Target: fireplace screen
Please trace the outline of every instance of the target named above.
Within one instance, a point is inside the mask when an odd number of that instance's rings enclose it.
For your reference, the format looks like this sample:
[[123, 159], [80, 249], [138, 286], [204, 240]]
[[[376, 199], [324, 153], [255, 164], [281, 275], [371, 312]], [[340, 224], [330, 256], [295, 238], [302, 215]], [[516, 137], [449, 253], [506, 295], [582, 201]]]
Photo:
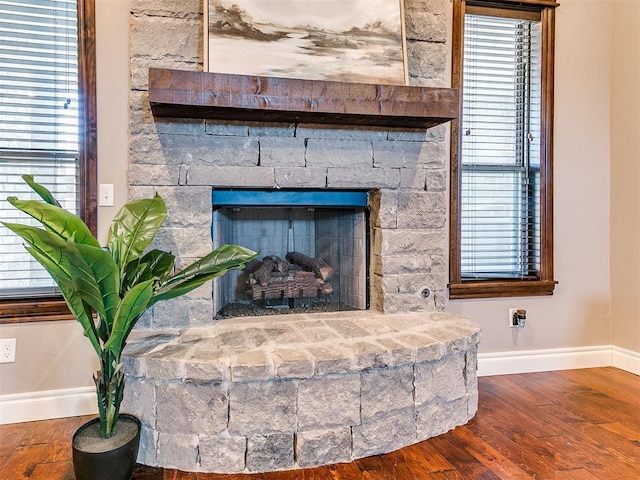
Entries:
[[241, 245], [260, 252], [259, 258], [247, 264], [243, 271], [233, 271], [214, 282], [214, 306], [218, 316], [223, 317], [316, 311], [358, 310], [368, 308], [368, 217], [367, 192], [324, 191], [279, 191], [213, 190], [213, 248], [228, 243]]

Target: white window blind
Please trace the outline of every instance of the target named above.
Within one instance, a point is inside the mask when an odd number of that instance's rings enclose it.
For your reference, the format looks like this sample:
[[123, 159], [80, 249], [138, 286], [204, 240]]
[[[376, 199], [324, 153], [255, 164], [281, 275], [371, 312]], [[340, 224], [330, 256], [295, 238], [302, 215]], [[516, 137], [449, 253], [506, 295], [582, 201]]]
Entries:
[[[37, 198], [22, 180], [21, 175], [32, 174], [37, 182], [46, 186], [67, 210], [78, 212], [78, 90], [77, 9], [75, 0], [0, 0], [0, 118], [0, 218], [11, 223], [24, 216], [6, 201], [7, 196], [15, 195], [22, 199]], [[54, 284], [48, 275], [25, 250], [19, 238], [0, 225], [0, 297], [34, 296], [54, 293]]]
[[466, 14], [464, 28], [462, 144], [461, 157], [462, 172], [461, 199], [461, 273], [462, 279], [535, 278], [540, 267], [540, 198], [539, 194], [540, 136], [540, 23], [535, 21], [512, 18]]

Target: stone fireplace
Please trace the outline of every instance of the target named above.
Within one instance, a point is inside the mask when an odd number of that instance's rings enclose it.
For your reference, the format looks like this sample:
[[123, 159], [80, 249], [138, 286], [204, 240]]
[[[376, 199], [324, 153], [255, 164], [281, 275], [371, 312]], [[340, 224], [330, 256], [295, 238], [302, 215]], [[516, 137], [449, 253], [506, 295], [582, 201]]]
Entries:
[[[362, 215], [350, 211], [348, 223], [363, 223], [364, 231], [350, 248], [366, 252], [364, 265], [346, 267], [315, 249], [305, 252], [347, 272], [332, 288], [347, 282], [346, 276], [358, 277], [347, 289], [357, 294], [344, 300], [354, 311], [215, 319], [221, 305], [229, 303], [238, 284], [237, 276], [203, 286], [186, 297], [156, 304], [141, 321], [125, 354], [128, 379], [124, 410], [138, 415], [144, 424], [140, 462], [191, 471], [248, 472], [310, 467], [387, 452], [454, 428], [473, 416], [477, 406], [476, 361], [478, 326], [445, 313], [447, 234], [447, 127], [419, 128], [364, 127], [293, 122], [226, 121], [198, 118], [154, 116], [149, 103], [149, 67], [202, 71], [202, 1], [133, 0], [131, 8], [130, 195], [134, 200], [159, 192], [168, 206], [168, 219], [157, 236], [157, 247], [174, 252], [179, 265], [209, 253], [213, 242], [253, 242], [232, 220], [252, 221], [267, 214], [238, 204], [212, 205], [212, 192], [226, 191], [363, 193], [367, 198]], [[446, 0], [405, 0], [409, 76], [411, 86], [446, 86]], [[298, 220], [300, 226], [335, 229], [312, 205], [294, 213], [289, 204], [266, 220], [277, 230]], [[272, 255], [288, 254], [289, 247]]]

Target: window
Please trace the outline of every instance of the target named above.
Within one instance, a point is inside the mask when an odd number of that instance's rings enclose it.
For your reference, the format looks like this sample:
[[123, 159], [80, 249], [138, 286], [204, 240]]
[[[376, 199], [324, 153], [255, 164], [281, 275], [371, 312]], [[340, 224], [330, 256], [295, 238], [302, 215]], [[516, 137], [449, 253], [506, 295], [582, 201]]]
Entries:
[[[80, 215], [94, 231], [96, 223], [95, 196], [96, 163], [95, 104], [94, 0], [0, 0], [0, 103], [0, 219], [12, 221], [22, 214], [5, 202], [10, 194], [23, 198], [35, 198], [21, 178], [21, 174], [30, 174], [52, 191], [64, 207]], [[69, 315], [52, 279], [25, 250], [19, 238], [0, 225], [0, 322], [60, 318]]]
[[556, 283], [553, 278], [552, 186], [553, 40], [555, 2], [546, 0], [454, 0], [454, 21], [453, 86], [461, 90], [461, 114], [452, 128], [450, 299], [552, 294]]

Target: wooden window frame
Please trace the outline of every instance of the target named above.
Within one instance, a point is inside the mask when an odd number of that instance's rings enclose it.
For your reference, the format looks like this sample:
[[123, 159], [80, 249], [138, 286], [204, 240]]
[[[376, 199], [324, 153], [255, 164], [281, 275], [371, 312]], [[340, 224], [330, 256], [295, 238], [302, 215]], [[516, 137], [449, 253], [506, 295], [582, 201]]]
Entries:
[[[535, 11], [541, 14], [542, 38], [541, 150], [540, 167], [540, 230], [541, 266], [538, 278], [529, 280], [516, 280], [504, 279], [473, 281], [462, 280], [461, 269], [461, 205], [462, 171], [460, 163], [462, 143], [460, 135], [459, 120], [452, 121], [451, 131], [450, 230], [449, 299], [491, 298], [502, 297], [552, 295], [557, 282], [554, 278], [553, 247], [553, 144], [555, 9], [560, 4], [551, 0], [453, 0], [453, 42], [452, 87], [462, 90], [464, 19], [468, 7], [472, 7], [476, 12], [484, 8], [508, 10], [521, 13]], [[459, 115], [460, 120], [463, 112], [461, 101]]]
[[[95, 29], [95, 0], [78, 0], [77, 6], [78, 18], [78, 61], [80, 113], [79, 126], [79, 162], [78, 166], [79, 176], [78, 180], [79, 190], [79, 214], [95, 236], [97, 232], [97, 127]], [[10, 299], [0, 300], [0, 324], [62, 320], [68, 320], [73, 318], [61, 296], [53, 297], [35, 297], [16, 300]]]

